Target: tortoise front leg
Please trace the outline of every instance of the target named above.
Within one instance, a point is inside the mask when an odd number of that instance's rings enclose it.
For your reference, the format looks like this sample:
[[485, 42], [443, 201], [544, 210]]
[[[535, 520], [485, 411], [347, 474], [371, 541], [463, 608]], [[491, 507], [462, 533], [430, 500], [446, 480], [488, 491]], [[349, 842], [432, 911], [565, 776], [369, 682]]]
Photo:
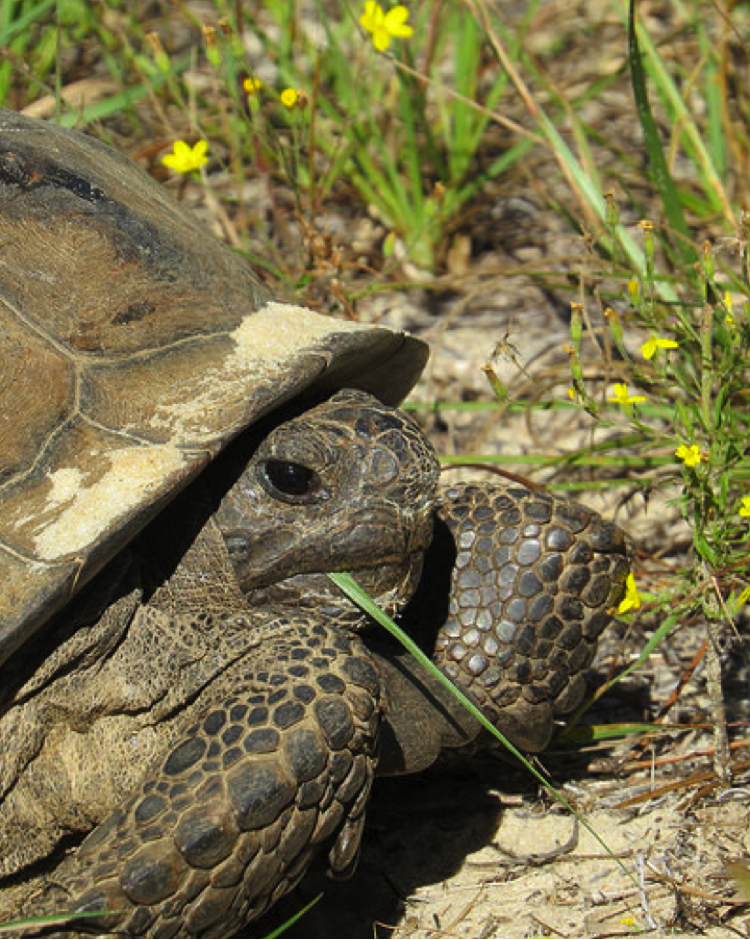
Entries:
[[479, 704], [489, 719], [517, 746], [532, 751], [542, 750], [550, 740], [556, 718], [571, 711], [585, 694], [584, 672], [592, 662], [601, 632], [609, 624], [624, 593], [629, 567], [629, 551], [624, 534], [617, 526], [576, 502], [514, 484], [489, 486], [461, 484], [443, 490], [438, 517], [449, 530], [455, 551], [447, 619], [438, 632], [433, 658], [443, 671]]
[[[442, 490], [435, 533], [418, 592], [404, 618], [404, 625], [443, 672], [481, 708], [487, 718], [518, 748], [540, 752], [550, 741], [556, 719], [575, 708], [585, 691], [584, 673], [593, 659], [600, 634], [611, 620], [624, 591], [629, 568], [628, 549], [623, 533], [614, 525], [579, 504], [518, 485], [459, 484]], [[387, 692], [379, 774], [412, 773], [432, 764], [443, 751], [463, 750], [480, 742], [480, 724], [419, 664], [403, 652], [382, 652], [377, 659]]]
[[315, 854], [326, 851], [331, 871], [344, 875], [356, 862], [366, 803], [372, 781], [379, 717], [380, 682], [367, 652], [357, 639], [298, 614], [266, 623], [263, 643], [204, 692], [203, 718], [186, 731], [127, 804], [96, 828], [75, 853], [58, 866], [41, 896], [31, 898], [23, 913], [34, 914], [107, 910], [115, 914], [70, 923], [82, 935], [105, 930], [128, 936], [226, 936], [263, 912], [298, 882]]

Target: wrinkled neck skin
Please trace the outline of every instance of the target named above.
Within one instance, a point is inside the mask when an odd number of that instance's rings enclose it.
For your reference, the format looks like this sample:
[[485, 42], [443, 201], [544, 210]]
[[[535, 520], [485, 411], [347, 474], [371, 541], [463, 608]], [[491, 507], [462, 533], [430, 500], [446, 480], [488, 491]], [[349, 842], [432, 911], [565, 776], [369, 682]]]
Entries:
[[[251, 606], [298, 609], [314, 609], [324, 616], [358, 628], [363, 618], [362, 609], [342, 593], [325, 573], [308, 573], [293, 576], [270, 585], [246, 590], [245, 594]], [[396, 617], [417, 589], [423, 566], [423, 556], [419, 554], [410, 557], [406, 564], [375, 570], [364, 568], [358, 571], [350, 571], [357, 582], [389, 616]]]
[[326, 615], [362, 620], [361, 613], [327, 577], [327, 572], [350, 572], [360, 584], [390, 615], [398, 612], [413, 594], [421, 575], [423, 556], [431, 540], [439, 464], [429, 443], [409, 418], [363, 393], [346, 391], [298, 418], [278, 426], [261, 444], [242, 475], [223, 499], [215, 516], [240, 586], [253, 607], [316, 608]]

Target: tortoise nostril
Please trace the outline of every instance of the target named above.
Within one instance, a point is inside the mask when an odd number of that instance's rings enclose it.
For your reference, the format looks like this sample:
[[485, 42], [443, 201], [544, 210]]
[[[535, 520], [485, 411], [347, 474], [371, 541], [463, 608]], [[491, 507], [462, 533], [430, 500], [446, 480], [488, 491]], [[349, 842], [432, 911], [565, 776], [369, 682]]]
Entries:
[[228, 554], [232, 560], [237, 560], [246, 558], [249, 554], [249, 539], [243, 534], [231, 532], [225, 535], [225, 542]]

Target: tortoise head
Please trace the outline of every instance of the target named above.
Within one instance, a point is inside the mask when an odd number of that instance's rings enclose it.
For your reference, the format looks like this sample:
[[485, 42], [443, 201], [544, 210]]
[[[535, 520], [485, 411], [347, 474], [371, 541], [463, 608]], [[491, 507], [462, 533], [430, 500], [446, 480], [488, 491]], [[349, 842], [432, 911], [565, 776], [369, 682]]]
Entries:
[[408, 598], [421, 572], [422, 558], [432, 534], [432, 519], [439, 469], [433, 449], [410, 418], [365, 393], [346, 389], [316, 408], [275, 428], [258, 448], [241, 477], [224, 498], [216, 516], [243, 591], [256, 602], [268, 599], [278, 603], [319, 603], [337, 592], [324, 573], [351, 570], [363, 587], [392, 611]]

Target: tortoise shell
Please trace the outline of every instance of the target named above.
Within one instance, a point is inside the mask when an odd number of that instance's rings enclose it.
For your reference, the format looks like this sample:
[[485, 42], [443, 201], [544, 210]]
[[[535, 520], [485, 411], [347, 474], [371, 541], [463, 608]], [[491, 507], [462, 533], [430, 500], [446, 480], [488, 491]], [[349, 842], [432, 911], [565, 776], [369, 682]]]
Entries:
[[347, 386], [371, 392], [387, 403], [397, 404], [415, 382], [428, 356], [425, 345], [409, 335], [343, 321], [275, 300], [240, 255], [211, 235], [204, 224], [174, 201], [166, 190], [126, 157], [87, 135], [0, 109], [0, 593], [0, 664], [4, 661], [103, 566], [235, 436], [277, 406], [297, 397]]

